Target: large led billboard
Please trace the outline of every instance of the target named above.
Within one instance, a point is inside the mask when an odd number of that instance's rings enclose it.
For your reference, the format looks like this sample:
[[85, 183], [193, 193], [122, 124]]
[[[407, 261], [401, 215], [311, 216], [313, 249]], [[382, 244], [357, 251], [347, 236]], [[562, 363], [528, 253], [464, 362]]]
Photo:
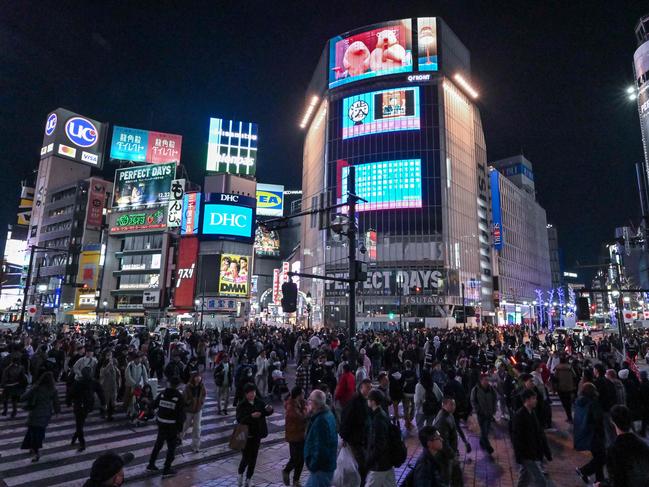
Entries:
[[256, 167], [258, 136], [258, 127], [256, 123], [211, 118], [209, 130], [207, 162], [206, 168], [208, 172], [217, 173], [227, 173], [248, 176], [255, 176]]
[[410, 19], [404, 19], [370, 26], [359, 31], [355, 31], [338, 36], [330, 40], [329, 47], [329, 89], [351, 82], [367, 78], [412, 71], [412, 24]]
[[182, 136], [178, 135], [124, 127], [116, 126], [113, 129], [110, 151], [110, 159], [123, 160], [135, 162], [161, 163], [175, 162], [177, 165], [180, 161], [182, 142]]
[[120, 214], [116, 214], [114, 223], [110, 228], [111, 234], [158, 230], [166, 228], [166, 207], [162, 207], [157, 209], [128, 212]]
[[114, 189], [113, 207], [124, 208], [132, 207], [141, 205], [162, 203], [169, 200], [171, 183], [175, 177], [176, 163], [166, 163], [164, 164], [147, 165], [120, 169], [116, 170]]
[[200, 204], [201, 202], [201, 193], [194, 192], [184, 194], [183, 199], [181, 225], [181, 235], [194, 235], [198, 234], [199, 228]]
[[[368, 202], [359, 201], [355, 207], [358, 212], [367, 211], [408, 208], [422, 208], [422, 192], [421, 159], [407, 159], [403, 160], [383, 161], [355, 165], [356, 179], [355, 193]], [[339, 161], [338, 170], [339, 177], [338, 194], [339, 202], [343, 202], [347, 191], [347, 181], [350, 167], [343, 161]]]
[[249, 288], [248, 282], [249, 272], [249, 257], [245, 256], [230, 254], [222, 254], [220, 262], [219, 283], [219, 295], [244, 297], [248, 296]]
[[284, 185], [257, 184], [256, 194], [257, 204], [257, 215], [264, 216], [283, 216], [284, 202]]
[[409, 87], [363, 93], [343, 99], [342, 135], [344, 139], [365, 135], [385, 132], [420, 129], [419, 102], [419, 87]]
[[245, 196], [233, 194], [211, 193], [206, 195], [201, 214], [201, 234], [206, 237], [211, 237], [248, 242], [252, 243], [255, 224], [255, 199]]
[[438, 47], [437, 38], [436, 17], [429, 17], [427, 18], [417, 18], [418, 64], [418, 71], [438, 71]]
[[43, 143], [40, 153], [41, 159], [53, 155], [73, 160], [80, 163], [94, 167], [101, 168], [103, 164], [103, 150], [108, 125], [80, 115], [59, 107], [47, 116]]
[[276, 230], [272, 230], [267, 228], [260, 224], [255, 231], [254, 250], [256, 255], [262, 257], [280, 257], [280, 241], [279, 236]]

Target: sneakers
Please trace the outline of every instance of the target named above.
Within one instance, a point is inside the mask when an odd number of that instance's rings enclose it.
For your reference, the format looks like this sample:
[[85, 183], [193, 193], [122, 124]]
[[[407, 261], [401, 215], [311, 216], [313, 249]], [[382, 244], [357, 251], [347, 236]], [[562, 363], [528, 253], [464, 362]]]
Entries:
[[248, 479], [248, 478], [245, 480], [244, 487], [254, 487], [254, 484], [252, 483], [252, 479]]
[[290, 472], [285, 470], [282, 470], [282, 479], [284, 483], [284, 485], [289, 486], [290, 486]]
[[237, 485], [239, 487], [243, 487], [243, 474], [241, 474], [238, 476]]
[[164, 469], [162, 475], [163, 478], [170, 477], [176, 475], [177, 473], [176, 471], [170, 468], [168, 469]]
[[146, 470], [148, 471], [157, 472], [159, 471], [159, 469], [156, 465], [150, 464], [146, 466]]

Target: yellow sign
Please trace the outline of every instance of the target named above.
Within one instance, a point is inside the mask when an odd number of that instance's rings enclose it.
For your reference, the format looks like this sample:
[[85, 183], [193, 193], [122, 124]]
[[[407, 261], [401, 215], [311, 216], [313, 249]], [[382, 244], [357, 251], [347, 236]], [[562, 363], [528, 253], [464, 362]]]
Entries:
[[249, 265], [250, 257], [231, 254], [222, 254], [220, 262], [219, 287], [219, 295], [244, 297], [248, 296], [249, 288], [248, 280], [249, 274]]

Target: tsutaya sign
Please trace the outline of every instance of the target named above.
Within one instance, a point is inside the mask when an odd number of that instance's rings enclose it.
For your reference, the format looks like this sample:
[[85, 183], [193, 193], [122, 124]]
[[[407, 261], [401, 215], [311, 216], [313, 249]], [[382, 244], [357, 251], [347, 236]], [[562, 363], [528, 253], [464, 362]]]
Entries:
[[[368, 270], [367, 280], [358, 286], [358, 294], [369, 295], [396, 295], [400, 286], [404, 291], [404, 295], [411, 294], [410, 289], [415, 287], [420, 289], [422, 295], [432, 295], [453, 293], [457, 287], [457, 277], [453, 278], [453, 272], [446, 271], [441, 269], [432, 269], [394, 270], [384, 269], [386, 270]], [[328, 282], [326, 294], [330, 296], [347, 294], [347, 284], [336, 282]], [[333, 275], [337, 277], [346, 277], [345, 273]]]

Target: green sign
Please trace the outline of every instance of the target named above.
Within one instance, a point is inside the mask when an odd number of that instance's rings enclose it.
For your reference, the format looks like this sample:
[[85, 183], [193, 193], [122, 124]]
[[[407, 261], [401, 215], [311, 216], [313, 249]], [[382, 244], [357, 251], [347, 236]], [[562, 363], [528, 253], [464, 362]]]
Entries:
[[154, 210], [129, 213], [125, 213], [118, 216], [110, 230], [113, 233], [129, 232], [136, 231], [161, 229], [166, 227], [166, 222], [165, 207]]

